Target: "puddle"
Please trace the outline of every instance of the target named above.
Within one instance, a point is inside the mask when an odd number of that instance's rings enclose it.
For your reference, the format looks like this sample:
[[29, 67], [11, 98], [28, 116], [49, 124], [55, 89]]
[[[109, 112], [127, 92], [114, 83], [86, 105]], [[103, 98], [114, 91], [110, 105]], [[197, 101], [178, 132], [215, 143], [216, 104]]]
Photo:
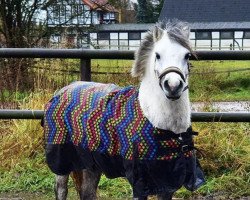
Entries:
[[217, 112], [250, 112], [250, 101], [240, 101], [238, 102], [210, 102], [212, 103], [197, 102], [191, 103], [192, 111], [196, 112], [200, 112], [204, 111], [204, 108], [209, 108], [209, 110]]

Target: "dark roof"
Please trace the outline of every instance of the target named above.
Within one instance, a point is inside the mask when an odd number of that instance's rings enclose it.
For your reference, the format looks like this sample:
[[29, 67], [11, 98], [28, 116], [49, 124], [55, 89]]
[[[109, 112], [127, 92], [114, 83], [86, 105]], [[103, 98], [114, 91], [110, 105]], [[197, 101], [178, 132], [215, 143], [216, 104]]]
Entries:
[[173, 19], [175, 18], [192, 23], [193, 22], [250, 22], [250, 0], [165, 0], [163, 8], [161, 12], [159, 20], [169, 19]]
[[[189, 24], [191, 31], [200, 30], [243, 30], [250, 29], [250, 21], [248, 22], [201, 22], [197, 22], [189, 23]], [[134, 24], [107, 24], [95, 25], [95, 30], [98, 31], [107, 31], [111, 32], [114, 31], [118, 32], [129, 31], [146, 31], [151, 29], [155, 24], [150, 23], [146, 24], [138, 24], [132, 23]]]
[[132, 23], [129, 23], [125, 24], [109, 24], [95, 25], [96, 30], [101, 31], [145, 31], [149, 30], [153, 25], [154, 27], [154, 24], [138, 24]]
[[250, 29], [250, 21], [248, 22], [197, 22], [189, 23], [190, 27], [190, 28], [192, 31], [199, 30], [243, 30]]

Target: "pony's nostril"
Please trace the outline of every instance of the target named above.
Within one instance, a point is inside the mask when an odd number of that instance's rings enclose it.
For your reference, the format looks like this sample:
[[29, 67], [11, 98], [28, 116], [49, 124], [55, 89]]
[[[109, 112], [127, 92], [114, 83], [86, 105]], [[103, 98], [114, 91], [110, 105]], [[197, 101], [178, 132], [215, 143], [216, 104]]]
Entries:
[[183, 86], [183, 82], [181, 80], [180, 83], [177, 89], [179, 92], [180, 88], [181, 90]]
[[165, 90], [170, 91], [171, 90], [169, 84], [168, 85], [168, 80], [166, 80], [165, 82], [164, 80], [163, 86]]

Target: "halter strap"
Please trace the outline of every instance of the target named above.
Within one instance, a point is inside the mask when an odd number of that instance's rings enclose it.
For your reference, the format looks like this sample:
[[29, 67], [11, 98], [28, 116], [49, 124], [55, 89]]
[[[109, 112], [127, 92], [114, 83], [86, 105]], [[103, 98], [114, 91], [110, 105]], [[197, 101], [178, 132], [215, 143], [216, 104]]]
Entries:
[[161, 82], [162, 78], [167, 74], [173, 72], [177, 73], [179, 76], [180, 74], [180, 76], [185, 83], [186, 81], [186, 80], [183, 73], [182, 72], [179, 68], [172, 66], [167, 68], [159, 75], [158, 79], [159, 77], [159, 82]]
[[[180, 76], [185, 83], [186, 83], [186, 80], [183, 73], [182, 72], [179, 68], [172, 66], [170, 67], [169, 67], [162, 72], [162, 73], [158, 75], [159, 83], [160, 87], [162, 88], [161, 82], [163, 77], [167, 74], [173, 72], [179, 74], [177, 75], [181, 75]], [[188, 89], [189, 89], [189, 87], [187, 84], [183, 89], [183, 91], [181, 92], [183, 92]], [[155, 71], [157, 75], [157, 71], [155, 69]]]

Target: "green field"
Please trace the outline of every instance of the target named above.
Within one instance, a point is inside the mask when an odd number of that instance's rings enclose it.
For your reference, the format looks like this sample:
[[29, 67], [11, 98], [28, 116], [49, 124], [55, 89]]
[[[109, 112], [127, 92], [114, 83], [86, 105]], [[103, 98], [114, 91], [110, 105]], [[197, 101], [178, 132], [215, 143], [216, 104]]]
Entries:
[[[190, 75], [190, 93], [191, 101], [231, 101], [250, 100], [250, 61], [192, 61], [192, 67]], [[117, 61], [107, 60], [94, 60], [92, 64], [93, 71], [98, 72], [124, 72], [129, 73], [132, 65], [132, 61], [115, 60]], [[123, 86], [130, 84], [139, 84], [136, 80], [130, 78], [129, 74], [121, 75], [111, 75], [107, 74], [105, 75], [93, 75], [93, 80], [96, 81], [107, 82], [112, 81], [119, 84]]]
[[[221, 199], [237, 199], [235, 198], [250, 196], [250, 123], [194, 123], [193, 125], [195, 130], [199, 131], [199, 135], [196, 139], [199, 148], [203, 150], [205, 155], [201, 162], [205, 172], [208, 183], [193, 194], [184, 189], [177, 192], [176, 196], [187, 199], [193, 196], [206, 196], [213, 195]], [[54, 176], [48, 169], [44, 161], [43, 138], [42, 128], [39, 121], [25, 120], [1, 120], [0, 123], [0, 198], [4, 197], [11, 193], [20, 193], [28, 198], [27, 195], [31, 195], [33, 199], [52, 199], [53, 195], [53, 188]], [[193, 61], [190, 79], [190, 95], [192, 101], [201, 101], [205, 102], [218, 101], [229, 101], [250, 100], [250, 69], [250, 62], [244, 61]], [[46, 62], [37, 62], [39, 67], [48, 67], [48, 70], [40, 69], [34, 69], [36, 76], [36, 80], [34, 83], [37, 88], [35, 92], [28, 91], [11, 93], [7, 90], [2, 93], [8, 101], [18, 100], [18, 104], [21, 109], [43, 109], [44, 102], [47, 102], [55, 90], [75, 80], [79, 80], [79, 73], [71, 73], [72, 70], [78, 71], [79, 61], [75, 60], [54, 60], [45, 65]], [[92, 63], [92, 71], [96, 72], [92, 77], [94, 81], [115, 83], [122, 86], [138, 84], [138, 80], [130, 78], [129, 73], [133, 61], [112, 60], [94, 60]], [[115, 198], [125, 199], [131, 196], [131, 189], [127, 182], [123, 179], [119, 179], [109, 180], [102, 176], [98, 193], [100, 197], [108, 199]], [[71, 199], [75, 199], [76, 195], [73, 191], [74, 187], [72, 181], [70, 184]], [[68, 72], [61, 73], [61, 69], [68, 70]], [[123, 74], [112, 74], [109, 72], [121, 73]], [[233, 72], [234, 70], [246, 70], [242, 71]], [[98, 72], [106, 72], [103, 74], [98, 74]], [[226, 71], [223, 73], [216, 72]]]
[[231, 101], [250, 100], [250, 61], [195, 61], [191, 63], [195, 66], [192, 69], [190, 79], [190, 92], [192, 101]]
[[[190, 84], [190, 95], [191, 101], [205, 101], [209, 102], [214, 101], [245, 101], [250, 100], [250, 61], [192, 61], [192, 67], [189, 80]], [[56, 59], [50, 60], [37, 59], [36, 67], [31, 69], [34, 79], [33, 85], [29, 88], [35, 88], [35, 91], [41, 91], [46, 90], [52, 94], [52, 92], [72, 82], [80, 79], [80, 75], [79, 71], [80, 61], [71, 59], [65, 60]], [[138, 85], [139, 83], [138, 79], [131, 78], [130, 73], [133, 61], [128, 60], [92, 60], [92, 80], [97, 82], [114, 83], [121, 86], [134, 85]], [[11, 92], [7, 90], [0, 91], [0, 101], [7, 101], [22, 100], [29, 95], [31, 91], [28, 87], [27, 90], [22, 92], [18, 91]]]

